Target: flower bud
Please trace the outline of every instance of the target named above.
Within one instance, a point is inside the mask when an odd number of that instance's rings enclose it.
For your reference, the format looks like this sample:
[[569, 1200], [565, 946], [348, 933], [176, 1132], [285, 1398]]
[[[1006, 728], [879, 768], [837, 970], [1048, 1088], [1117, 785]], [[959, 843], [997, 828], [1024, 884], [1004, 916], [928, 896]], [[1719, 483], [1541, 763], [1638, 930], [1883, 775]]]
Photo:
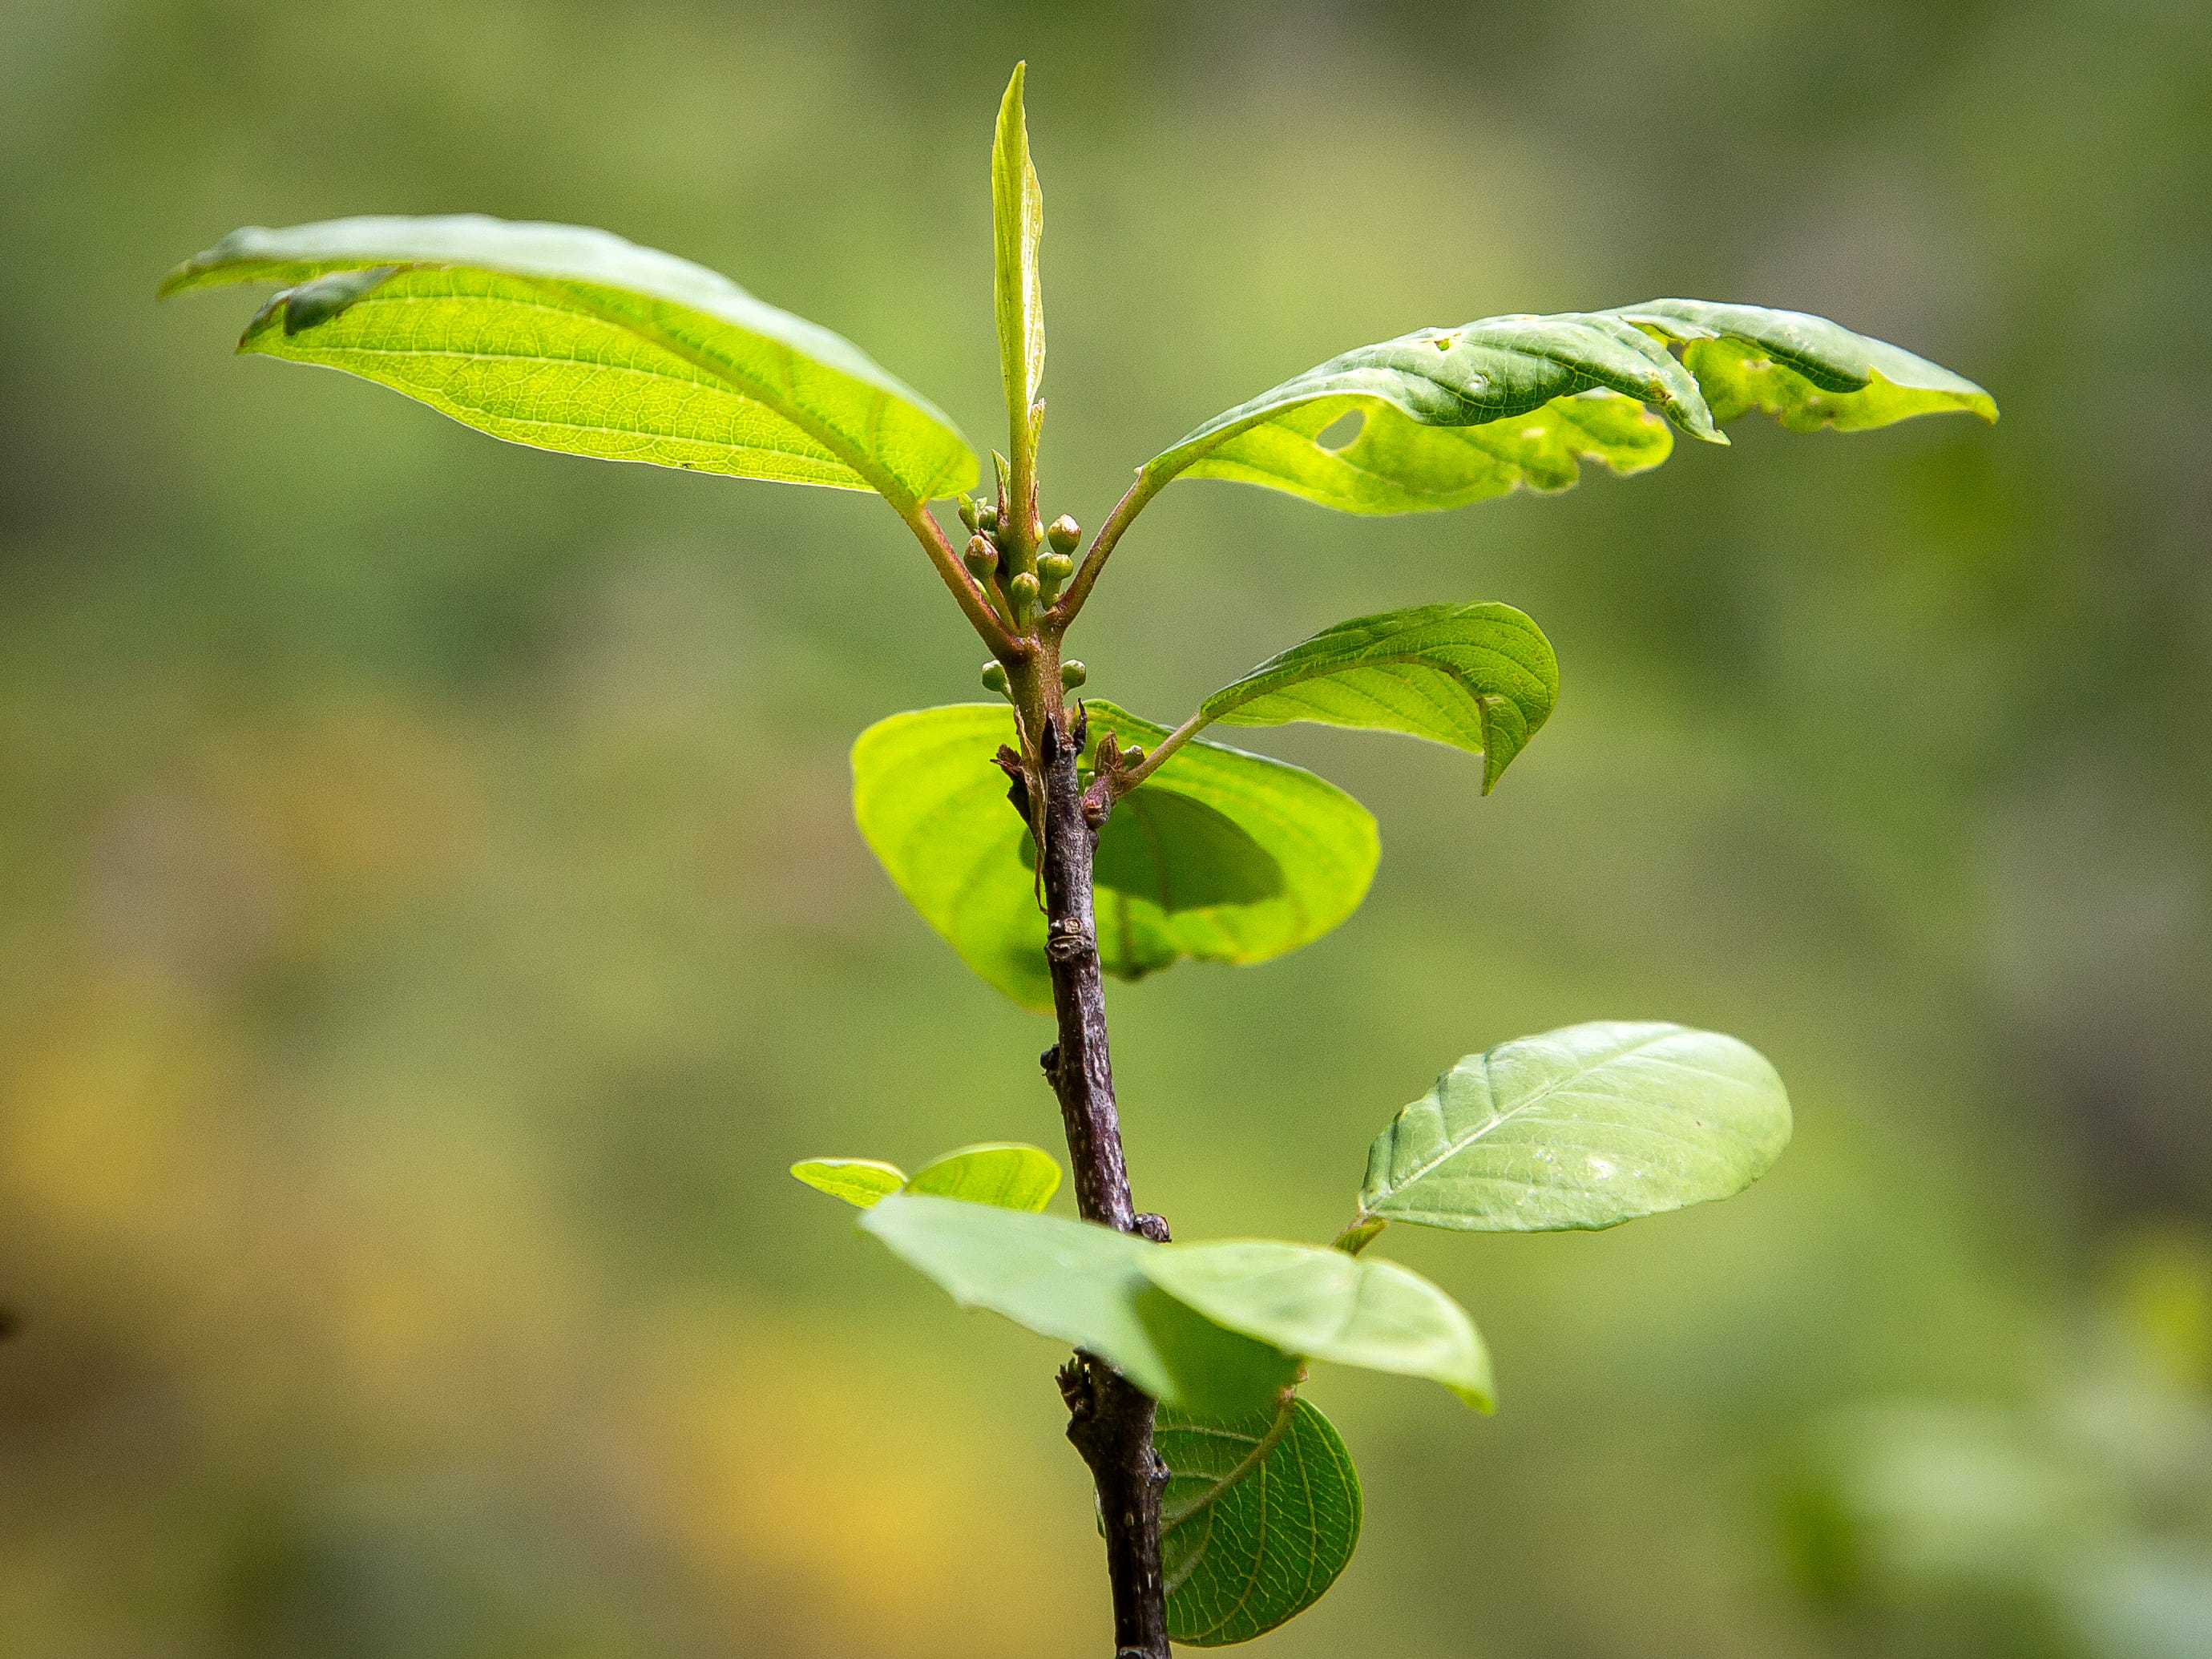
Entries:
[[1017, 626], [1027, 628], [1039, 596], [1040, 585], [1034, 573], [1020, 572], [1013, 576], [1007, 587], [1008, 597], [1012, 604]]
[[1141, 746], [1133, 745], [1121, 753], [1121, 762], [1124, 769], [1133, 770], [1141, 766], [1146, 760], [1146, 752]]
[[1084, 684], [1087, 678], [1087, 671], [1085, 664], [1079, 660], [1070, 659], [1063, 662], [1060, 670], [1060, 678], [1064, 689], [1073, 690]]
[[987, 690], [1003, 696], [1008, 694], [1009, 683], [1006, 671], [1003, 664], [994, 659], [984, 665], [981, 675], [981, 683]]
[[996, 529], [999, 516], [996, 503], [987, 498], [977, 501], [975, 505], [975, 530], [988, 535]]
[[1072, 577], [1074, 568], [1073, 562], [1068, 556], [1060, 553], [1048, 553], [1038, 561], [1037, 568], [1041, 581], [1048, 589], [1055, 589]]
[[1071, 516], [1064, 514], [1054, 520], [1046, 530], [1047, 540], [1054, 550], [1064, 555], [1072, 553], [1080, 538], [1080, 527]]
[[973, 497], [963, 492], [957, 497], [957, 508], [958, 515], [963, 526], [974, 532], [977, 527], [977, 504]]
[[988, 579], [998, 568], [1000, 555], [995, 544], [986, 536], [979, 533], [969, 539], [964, 555], [964, 562], [970, 572], [981, 579]]

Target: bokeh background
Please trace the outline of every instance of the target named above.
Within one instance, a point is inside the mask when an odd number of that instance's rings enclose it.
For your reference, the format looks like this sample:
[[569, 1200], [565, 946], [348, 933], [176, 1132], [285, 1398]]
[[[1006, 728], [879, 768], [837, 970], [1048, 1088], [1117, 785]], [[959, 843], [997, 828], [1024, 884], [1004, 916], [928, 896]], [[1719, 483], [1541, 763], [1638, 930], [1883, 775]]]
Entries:
[[1338, 349], [1424, 325], [1686, 293], [1822, 311], [1983, 380], [2007, 416], [1799, 438], [1751, 421], [1649, 476], [1434, 516], [1362, 522], [1233, 485], [1178, 486], [1147, 514], [1079, 636], [1097, 691], [1168, 721], [1257, 659], [1343, 616], [1437, 599], [1504, 599], [1547, 628], [1564, 665], [1559, 713], [1492, 799], [1450, 750], [1303, 728], [1258, 735], [1376, 808], [1386, 854], [1370, 902], [1334, 937], [1267, 969], [1182, 968], [1113, 996], [1138, 1193], [1186, 1236], [1332, 1234], [1378, 1127], [1464, 1052], [1592, 1017], [1680, 1018], [1753, 1040], [1791, 1082], [1800, 1130], [1778, 1170], [1741, 1200], [1596, 1236], [1390, 1240], [1466, 1301], [1498, 1353], [1504, 1409], [1480, 1420], [1435, 1389], [1342, 1371], [1316, 1380], [1367, 1476], [1368, 1529], [1346, 1578], [1271, 1650], [1448, 1659], [1855, 1659], [1858, 1656], [2183, 1659], [2212, 1651], [2212, 465], [2202, 409], [2212, 356], [2212, 14], [2198, 0], [1058, 4], [408, 0], [318, 8], [227, 0], [0, 0], [0, 1654], [32, 1659], [553, 1659], [1097, 1655], [1108, 1632], [1083, 1469], [1062, 1442], [1049, 1344], [946, 1304], [782, 1171], [821, 1152], [919, 1161], [963, 1140], [1056, 1136], [1034, 1059], [1048, 1030], [968, 975], [874, 869], [848, 819], [845, 749], [884, 712], [973, 697], [979, 653], [902, 532], [870, 498], [581, 462], [499, 445], [364, 384], [229, 358], [246, 295], [151, 303], [161, 270], [236, 224], [459, 209], [601, 224], [696, 258], [848, 335], [994, 441], [985, 159], [999, 88], [1024, 55], [1048, 206], [1048, 507], [1096, 524], [1135, 465], [1206, 416]]

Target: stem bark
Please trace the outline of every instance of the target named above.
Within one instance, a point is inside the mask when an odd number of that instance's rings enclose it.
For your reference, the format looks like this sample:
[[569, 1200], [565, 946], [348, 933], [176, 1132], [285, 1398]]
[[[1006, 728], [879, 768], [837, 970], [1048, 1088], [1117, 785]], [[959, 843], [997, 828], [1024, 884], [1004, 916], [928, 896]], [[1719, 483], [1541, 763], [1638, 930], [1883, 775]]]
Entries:
[[[1078, 1207], [1085, 1219], [1164, 1240], [1164, 1223], [1134, 1210], [1127, 1176], [1115, 1097], [1092, 894], [1092, 865], [1097, 835], [1077, 769], [1084, 739], [1080, 718], [1063, 709], [1054, 687], [1036, 731], [1036, 760], [1042, 797], [1042, 874], [1048, 918], [1047, 948], [1060, 1037], [1042, 1061], [1060, 1102], [1073, 1170]], [[1118, 1659], [1170, 1659], [1161, 1567], [1160, 1513], [1168, 1471], [1152, 1445], [1154, 1401], [1095, 1356], [1079, 1354], [1060, 1375], [1070, 1414], [1068, 1437], [1093, 1473], [1105, 1538]]]

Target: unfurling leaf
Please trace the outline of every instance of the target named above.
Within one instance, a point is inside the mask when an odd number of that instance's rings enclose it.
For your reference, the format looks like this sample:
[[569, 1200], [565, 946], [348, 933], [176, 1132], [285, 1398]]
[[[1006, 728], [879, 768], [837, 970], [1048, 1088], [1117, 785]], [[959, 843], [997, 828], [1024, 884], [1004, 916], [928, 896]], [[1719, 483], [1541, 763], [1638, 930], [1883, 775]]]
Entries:
[[1056, 1161], [1040, 1147], [1023, 1143], [984, 1143], [951, 1152], [919, 1170], [904, 1184], [904, 1191], [1027, 1212], [1042, 1211], [1061, 1182], [1061, 1171]]
[[1425, 605], [1346, 621], [1279, 654], [1205, 701], [1200, 713], [1219, 724], [1263, 726], [1304, 720], [1366, 729], [1395, 731], [1457, 746], [1485, 756], [1485, 793], [1549, 715], [1558, 694], [1558, 667], [1549, 643], [1530, 618], [1508, 605], [1485, 603]]
[[[1147, 494], [1178, 476], [1222, 477], [1276, 488], [1344, 511], [1390, 514], [1455, 507], [1522, 487], [1553, 491], [1575, 483], [1585, 458], [1626, 475], [1659, 465], [1672, 450], [1665, 417], [1698, 438], [1725, 443], [1717, 424], [1758, 407], [1796, 428], [1865, 429], [1922, 413], [1961, 410], [1994, 420], [1995, 404], [1979, 386], [1910, 353], [1801, 313], [1668, 299], [1598, 313], [1496, 317], [1451, 329], [1428, 329], [1344, 353], [1204, 423], [1141, 469]], [[1678, 362], [1668, 344], [1686, 346]]]
[[171, 272], [161, 292], [264, 280], [294, 284], [264, 307], [241, 340], [240, 350], [337, 368], [395, 388], [466, 424], [514, 442], [567, 453], [769, 480], [879, 491], [902, 506], [953, 495], [975, 481], [976, 459], [945, 415], [837, 335], [762, 302], [714, 271], [596, 229], [459, 216], [436, 218], [362, 217], [275, 230], [241, 228]]
[[790, 1172], [803, 1182], [860, 1207], [867, 1208], [895, 1192], [921, 1194], [1023, 1211], [1042, 1211], [1060, 1183], [1061, 1173], [1058, 1164], [1042, 1149], [1023, 1143], [982, 1143], [942, 1155], [909, 1177], [894, 1164], [867, 1159], [813, 1159], [793, 1164]]
[[1480, 1411], [1494, 1409], [1494, 1390], [1488, 1353], [1471, 1320], [1457, 1303], [1425, 1278], [1394, 1262], [1352, 1255], [1330, 1248], [1266, 1241], [1227, 1241], [1162, 1246], [1142, 1258], [1143, 1271], [1178, 1299], [1218, 1324], [1297, 1355], [1437, 1381]]
[[1666, 1024], [1587, 1023], [1503, 1045], [1461, 1060], [1419, 1101], [1405, 1108], [1373, 1143], [1359, 1205], [1367, 1217], [1467, 1231], [1600, 1229], [1650, 1214], [1733, 1195], [1765, 1173], [1788, 1143], [1792, 1125], [1787, 1094], [1771, 1066], [1753, 1048], [1729, 1036]]
[[863, 1215], [860, 1225], [965, 1306], [987, 1308], [1038, 1333], [1100, 1356], [1156, 1399], [1203, 1415], [1238, 1416], [1268, 1408], [1295, 1380], [1297, 1362], [1284, 1352], [1211, 1323], [1147, 1279], [1141, 1265], [1150, 1254], [1168, 1248], [1094, 1224], [926, 1195], [902, 1194], [884, 1198]]
[[1006, 403], [1018, 422], [1028, 422], [1041, 386], [1046, 351], [1038, 257], [1042, 221], [1041, 189], [1030, 151], [1024, 106], [1024, 64], [1016, 66], [1003, 98], [995, 132], [992, 173], [994, 254], [994, 298]]
[[[1095, 871], [1098, 941], [1106, 971], [1131, 980], [1188, 957], [1240, 963], [1265, 960], [1306, 944], [1345, 920], [1363, 899], [1380, 854], [1373, 818], [1351, 797], [1304, 769], [1214, 744], [1191, 742], [1118, 803], [1101, 836]], [[999, 745], [1015, 741], [1012, 712], [1003, 704], [968, 704], [896, 714], [864, 732], [853, 750], [855, 814], [864, 837], [905, 896], [982, 978], [1027, 1007], [1050, 1009], [1051, 991], [1026, 825], [1006, 802], [1005, 777], [990, 762]], [[1156, 747], [1167, 731], [1104, 702], [1088, 702], [1091, 748], [1110, 732], [1122, 746]]]
[[1352, 1460], [1335, 1429], [1318, 1407], [1294, 1395], [1280, 1408], [1231, 1419], [1200, 1419], [1164, 1406], [1158, 1412], [1153, 1441], [1170, 1474], [1163, 1500], [1162, 1546], [1169, 1632], [1174, 1642], [1188, 1646], [1218, 1646], [1249, 1641], [1281, 1625], [1318, 1600], [1349, 1562], [1362, 1522], [1362, 1495]]
[[800, 1182], [860, 1208], [871, 1207], [883, 1198], [902, 1189], [906, 1181], [905, 1173], [896, 1166], [876, 1160], [839, 1158], [803, 1160], [792, 1165], [789, 1172]]

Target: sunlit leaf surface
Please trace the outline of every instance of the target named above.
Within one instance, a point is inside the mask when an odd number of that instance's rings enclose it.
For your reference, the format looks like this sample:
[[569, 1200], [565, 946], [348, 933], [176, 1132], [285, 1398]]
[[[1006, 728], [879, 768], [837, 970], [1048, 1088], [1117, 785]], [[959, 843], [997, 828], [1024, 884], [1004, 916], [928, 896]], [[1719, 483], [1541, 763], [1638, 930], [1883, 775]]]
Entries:
[[1180, 1300], [1224, 1327], [1303, 1356], [1434, 1380], [1483, 1412], [1493, 1408], [1494, 1391], [1487, 1350], [1464, 1309], [1428, 1280], [1396, 1263], [1322, 1247], [1274, 1242], [1240, 1240], [1163, 1246], [1142, 1259], [1143, 1270]]
[[946, 416], [838, 335], [760, 301], [716, 272], [596, 229], [468, 216], [433, 218], [362, 217], [274, 230], [240, 228], [170, 273], [162, 292], [263, 280], [292, 284], [261, 309], [240, 343], [241, 351], [341, 369], [400, 390], [465, 423], [511, 441], [571, 453], [783, 482], [878, 490], [903, 503], [953, 495], [975, 480], [975, 457]]
[[1286, 1353], [1204, 1319], [1146, 1277], [1142, 1263], [1165, 1246], [1090, 1223], [933, 1196], [896, 1194], [864, 1212], [860, 1225], [966, 1307], [987, 1308], [1042, 1334], [1097, 1354], [1156, 1398], [1203, 1414], [1239, 1415], [1266, 1408], [1295, 1379], [1296, 1361]]
[[[1304, 769], [1220, 745], [1193, 741], [1118, 805], [1102, 833], [1095, 873], [1100, 952], [1107, 972], [1133, 979], [1188, 957], [1236, 963], [1260, 962], [1309, 942], [1346, 918], [1364, 897], [1380, 853], [1372, 817], [1348, 795]], [[906, 897], [983, 978], [1028, 1007], [1049, 1009], [1051, 996], [1027, 827], [1006, 800], [1006, 781], [990, 757], [1016, 734], [1006, 705], [969, 703], [894, 715], [864, 732], [853, 750], [855, 814], [865, 838]], [[1127, 746], [1158, 744], [1166, 730], [1102, 701], [1088, 702], [1091, 747], [1109, 730]]]
[[1787, 1094], [1771, 1066], [1753, 1048], [1730, 1036], [1668, 1024], [1600, 1022], [1511, 1042], [1461, 1060], [1419, 1101], [1405, 1108], [1373, 1143], [1359, 1205], [1370, 1216], [1469, 1231], [1594, 1229], [1735, 1194], [1764, 1174], [1787, 1145], [1792, 1126]]
[[1205, 701], [1201, 711], [1220, 724], [1263, 726], [1303, 720], [1407, 733], [1451, 744], [1485, 756], [1485, 793], [1549, 715], [1558, 695], [1558, 670], [1550, 644], [1530, 618], [1508, 605], [1483, 603], [1425, 605], [1346, 621], [1277, 655]]
[[[1273, 487], [1346, 512], [1393, 513], [1455, 507], [1522, 487], [1550, 491], [1573, 485], [1586, 459], [1626, 474], [1659, 465], [1672, 450], [1665, 418], [1701, 439], [1725, 443], [1717, 425], [1758, 407], [1796, 428], [1869, 428], [1917, 414], [1962, 410], [1993, 421], [1996, 404], [1978, 386], [1910, 353], [1801, 313], [1667, 299], [1605, 312], [1493, 317], [1450, 329], [1428, 328], [1340, 355], [1203, 423], [1142, 469], [1145, 486], [1156, 489], [1177, 476], [1224, 478]], [[1669, 345], [1687, 348], [1678, 362]]]

